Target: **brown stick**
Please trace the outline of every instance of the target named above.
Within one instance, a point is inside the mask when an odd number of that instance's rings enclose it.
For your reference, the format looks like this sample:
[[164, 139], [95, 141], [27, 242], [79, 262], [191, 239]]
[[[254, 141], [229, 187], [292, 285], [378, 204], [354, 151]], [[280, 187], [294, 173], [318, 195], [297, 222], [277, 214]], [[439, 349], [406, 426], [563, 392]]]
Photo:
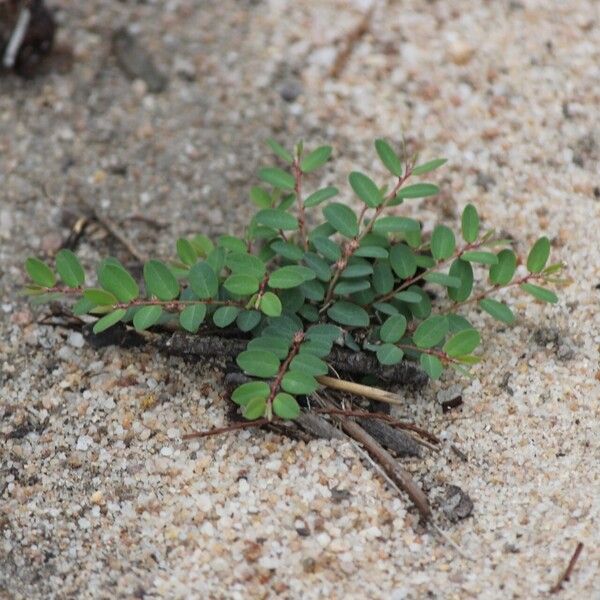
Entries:
[[[349, 436], [362, 445], [365, 450], [375, 459], [388, 475], [409, 497], [415, 506], [419, 511], [424, 520], [428, 520], [431, 516], [431, 510], [427, 498], [421, 489], [412, 478], [410, 474], [398, 464], [390, 454], [356, 422], [346, 419], [341, 421], [342, 428]], [[326, 408], [335, 409], [335, 405], [330, 401], [321, 397], [321, 401]]]
[[[370, 374], [390, 383], [412, 385], [416, 387], [423, 387], [427, 382], [427, 376], [414, 364], [404, 361], [397, 365], [389, 366], [383, 366], [379, 364], [375, 355], [350, 350], [334, 346], [331, 352], [326, 358], [326, 362], [335, 370], [348, 375], [361, 375]], [[223, 334], [212, 336], [192, 335], [179, 331], [171, 335], [156, 336], [156, 343], [158, 348], [174, 355], [229, 358], [233, 359], [246, 348], [248, 340], [235, 338], [225, 338]]]
[[569, 581], [571, 575], [574, 569], [576, 563], [579, 557], [584, 546], [582, 542], [579, 541], [566, 569], [557, 582], [549, 591], [550, 594], [554, 594], [559, 592], [562, 588], [564, 582]]
[[382, 413], [372, 413], [365, 411], [361, 411], [357, 410], [353, 411], [348, 411], [341, 409], [326, 409], [313, 409], [314, 412], [328, 414], [362, 418], [377, 419], [385, 421], [392, 427], [412, 431], [436, 444], [441, 444], [441, 440], [436, 436], [428, 431], [411, 423], [397, 420], [390, 415]]

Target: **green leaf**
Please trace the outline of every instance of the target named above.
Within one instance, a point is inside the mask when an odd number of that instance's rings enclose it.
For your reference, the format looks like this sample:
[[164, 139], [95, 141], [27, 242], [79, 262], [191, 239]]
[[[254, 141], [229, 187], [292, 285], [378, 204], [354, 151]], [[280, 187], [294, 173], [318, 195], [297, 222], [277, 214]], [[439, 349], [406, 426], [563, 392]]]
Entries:
[[340, 327], [330, 324], [317, 324], [309, 327], [306, 333], [306, 339], [312, 341], [319, 341], [328, 343], [332, 343], [339, 339], [342, 333]]
[[155, 296], [162, 301], [171, 301], [179, 295], [180, 287], [175, 277], [167, 266], [163, 263], [157, 260], [150, 260], [144, 266], [143, 273], [146, 286], [147, 292]]
[[399, 233], [420, 232], [420, 225], [416, 220], [404, 217], [392, 216], [386, 216], [376, 220], [373, 227], [373, 231], [377, 233], [381, 233], [385, 234], [390, 233]]
[[450, 257], [454, 252], [456, 246], [454, 233], [447, 226], [439, 225], [434, 228], [431, 240], [431, 251], [434, 258], [438, 261], [444, 260]]
[[244, 296], [253, 294], [258, 291], [260, 284], [259, 279], [251, 275], [233, 274], [228, 277], [223, 284], [223, 287], [231, 293], [235, 295]]
[[389, 253], [387, 249], [380, 246], [371, 246], [361, 245], [358, 250], [353, 254], [358, 257], [375, 258], [381, 258], [385, 259], [389, 257]]
[[451, 276], [444, 273], [430, 273], [424, 276], [423, 279], [428, 282], [444, 286], [444, 287], [457, 289], [461, 287], [462, 282], [460, 278]]
[[346, 295], [355, 293], [370, 288], [370, 284], [368, 280], [351, 280], [347, 281], [342, 281], [335, 286], [334, 291], [335, 295]]
[[394, 284], [394, 277], [388, 260], [376, 260], [373, 266], [373, 274], [372, 279], [373, 287], [378, 294], [383, 295], [387, 294], [392, 291]]
[[473, 269], [470, 263], [457, 259], [452, 264], [449, 270], [449, 276], [458, 278], [460, 281], [460, 286], [457, 288], [448, 288], [448, 295], [454, 302], [463, 302], [468, 299], [472, 291], [474, 282]]
[[315, 340], [306, 342], [302, 345], [303, 351], [314, 355], [318, 357], [325, 357], [329, 355], [331, 351], [332, 344], [321, 340]]
[[272, 335], [267, 335], [263, 334], [255, 338], [248, 343], [247, 348], [249, 350], [258, 350], [271, 352], [276, 355], [279, 359], [284, 360], [287, 356], [289, 352], [290, 342], [283, 338]]
[[371, 208], [376, 208], [377, 206], [381, 205], [384, 199], [382, 193], [374, 182], [367, 176], [359, 172], [352, 172], [349, 177], [349, 182], [353, 190], [366, 205]]
[[550, 240], [545, 236], [538, 239], [530, 250], [527, 260], [527, 268], [530, 273], [540, 273], [544, 268], [550, 255]]
[[447, 316], [449, 323], [449, 331], [452, 333], [456, 333], [465, 329], [473, 329], [472, 324], [465, 318], [459, 315], [450, 313]]
[[411, 291], [405, 290], [407, 291], [402, 291], [398, 293], [393, 296], [397, 299], [410, 304], [418, 304], [420, 301], [421, 303], [422, 295], [415, 291]]
[[265, 292], [260, 301], [260, 308], [263, 313], [268, 316], [272, 317], [276, 317], [281, 315], [282, 309], [282, 305], [280, 300], [278, 296], [272, 292]]
[[324, 201], [329, 199], [338, 195], [339, 191], [336, 187], [330, 186], [325, 188], [320, 189], [308, 196], [308, 197], [304, 202], [304, 206], [307, 208], [316, 206]]
[[258, 175], [261, 180], [272, 185], [275, 188], [291, 191], [295, 189], [295, 179], [292, 175], [281, 169], [276, 167], [267, 167], [259, 170]]
[[191, 243], [198, 256], [206, 256], [214, 250], [214, 244], [206, 235], [202, 234], [197, 234], [191, 241]]
[[304, 319], [310, 322], [317, 322], [320, 316], [317, 307], [311, 304], [305, 304], [298, 310], [298, 314]]
[[300, 167], [301, 171], [305, 173], [309, 173], [323, 166], [331, 156], [332, 150], [331, 146], [321, 146], [308, 154], [301, 160]]
[[71, 250], [65, 249], [61, 249], [56, 256], [56, 268], [63, 282], [69, 287], [78, 287], [84, 284], [85, 277], [85, 273], [77, 257]]
[[417, 266], [414, 254], [408, 246], [404, 244], [396, 244], [390, 250], [390, 264], [395, 273], [402, 279], [407, 279], [413, 276], [416, 272]]
[[330, 264], [314, 252], [306, 252], [304, 256], [304, 261], [309, 269], [313, 271], [317, 278], [318, 278], [322, 281], [326, 282], [330, 280], [332, 275]]
[[[341, 276], [343, 278], [352, 278], [367, 277], [373, 273], [373, 268], [370, 262], [357, 257], [352, 257], [349, 261], [347, 267], [342, 271]], [[329, 264], [327, 268], [329, 269]]]
[[480, 223], [478, 214], [476, 209], [472, 204], [468, 204], [464, 209], [462, 215], [462, 222], [461, 226], [463, 239], [468, 243], [472, 243], [477, 240], [479, 233]]
[[439, 191], [438, 186], [430, 183], [418, 183], [400, 189], [396, 197], [402, 199], [408, 199], [426, 197], [436, 195]]
[[413, 341], [418, 348], [432, 348], [441, 342], [445, 337], [449, 329], [448, 319], [443, 315], [434, 315], [425, 320], [418, 326], [413, 335]]
[[333, 320], [343, 325], [358, 327], [367, 327], [370, 321], [369, 316], [365, 309], [355, 304], [345, 301], [338, 301], [331, 306], [327, 311], [327, 315]]
[[471, 262], [485, 264], [490, 265], [494, 265], [498, 263], [498, 259], [496, 255], [492, 253], [483, 251], [467, 251], [461, 254], [461, 260]]
[[249, 275], [260, 279], [264, 276], [266, 269], [265, 264], [257, 256], [251, 255], [245, 252], [231, 252], [226, 256], [225, 265], [233, 272], [231, 273]]
[[267, 208], [261, 210], [255, 215], [254, 219], [256, 223], [275, 229], [290, 231], [298, 229], [299, 224], [297, 218], [287, 211], [276, 208]]
[[122, 302], [130, 302], [139, 296], [139, 286], [130, 274], [122, 267], [111, 262], [106, 262], [99, 268], [98, 278], [101, 285], [104, 289], [112, 293]]
[[279, 369], [280, 361], [273, 352], [262, 350], [246, 350], [237, 355], [236, 362], [241, 369], [247, 374], [253, 376], [266, 378], [275, 376]]
[[260, 187], [255, 186], [250, 189], [250, 198], [253, 203], [259, 208], [270, 208], [273, 204], [273, 200], [271, 196], [267, 191]]
[[556, 294], [550, 290], [533, 284], [525, 283], [520, 286], [522, 290], [531, 295], [537, 299], [544, 302], [553, 304], [558, 302], [558, 298]]
[[72, 311], [75, 316], [80, 316], [89, 312], [95, 305], [95, 304], [88, 299], [82, 296], [72, 307]]
[[425, 174], [434, 170], [438, 168], [447, 162], [448, 159], [440, 158], [431, 160], [416, 167], [412, 170], [411, 175], [418, 176]]
[[380, 364], [385, 365], [392, 365], [397, 364], [403, 360], [404, 353], [401, 349], [394, 345], [390, 343], [386, 343], [378, 347], [376, 354], [378, 360]]
[[208, 262], [199, 262], [192, 267], [189, 272], [188, 277], [189, 284], [196, 295], [201, 299], [207, 299], [212, 298], [217, 295], [219, 283], [214, 270], [209, 266]]
[[279, 293], [279, 298], [281, 302], [282, 306], [286, 313], [295, 313], [301, 308], [305, 301], [305, 296], [299, 285], [298, 287], [281, 290]]
[[399, 157], [386, 140], [382, 139], [377, 139], [375, 142], [376, 151], [380, 159], [384, 165], [390, 172], [393, 175], [397, 177], [402, 177], [402, 165]]
[[423, 369], [432, 380], [438, 379], [441, 375], [443, 371], [443, 366], [438, 358], [429, 354], [424, 353], [420, 355], [420, 364]]
[[469, 354], [480, 344], [481, 340], [480, 334], [477, 330], [469, 328], [461, 330], [448, 340], [443, 347], [443, 351], [450, 357], [457, 357]]
[[99, 305], [104, 306], [106, 305], [111, 306], [118, 303], [117, 297], [113, 294], [107, 291], [100, 288], [91, 288], [84, 291], [83, 294], [84, 298], [90, 302], [95, 306]]
[[184, 238], [179, 238], [176, 243], [176, 250], [178, 256], [185, 265], [191, 266], [195, 263], [198, 257], [197, 253], [193, 246], [191, 242]]
[[289, 260], [297, 261], [301, 259], [304, 255], [304, 251], [298, 246], [292, 243], [281, 240], [276, 240], [270, 244], [271, 249], [276, 253], [280, 255]]
[[302, 351], [302, 345], [301, 350], [290, 363], [290, 369], [313, 376], [325, 375], [328, 371], [328, 367], [326, 363], [315, 355], [308, 352]]
[[302, 266], [290, 265], [278, 269], [271, 273], [268, 283], [270, 287], [278, 289], [286, 289], [295, 287], [315, 278], [315, 274], [311, 269]]
[[300, 407], [294, 397], [283, 392], [276, 395], [273, 401], [273, 412], [279, 417], [283, 419], [294, 419], [298, 417], [300, 413]]
[[122, 319], [125, 315], [127, 311], [124, 309], [117, 309], [106, 315], [100, 319], [94, 324], [93, 331], [94, 334], [98, 334], [104, 331], [114, 325]]
[[399, 314], [398, 309], [393, 305], [389, 303], [383, 302], [376, 302], [372, 304], [374, 309], [381, 313], [389, 316], [393, 316]]
[[239, 307], [231, 306], [222, 306], [217, 309], [213, 315], [213, 321], [216, 326], [220, 328], [224, 328], [228, 326], [235, 321], [241, 309]]
[[231, 396], [231, 400], [235, 403], [241, 406], [246, 406], [249, 402], [251, 400], [255, 398], [261, 398], [266, 399], [270, 393], [270, 388], [268, 384], [263, 381], [253, 381], [239, 385], [234, 391]]
[[163, 311], [160, 306], [148, 305], [150, 306], [143, 306], [136, 311], [133, 318], [133, 322], [134, 326], [137, 331], [143, 331], [156, 324], [160, 318]]
[[478, 304], [480, 308], [489, 314], [495, 319], [510, 325], [516, 320], [514, 314], [508, 306], [501, 302], [487, 298], [479, 301]]
[[249, 401], [246, 405], [243, 412], [243, 416], [248, 420], [255, 420], [260, 418], [264, 416], [266, 408], [266, 399], [257, 397]]
[[[206, 259], [206, 263], [213, 271], [213, 275], [219, 275], [224, 266], [225, 261], [226, 253], [225, 249], [221, 247], [217, 247], [207, 255]], [[240, 250], [244, 251], [245, 247]]]
[[332, 202], [323, 209], [323, 213], [328, 223], [337, 231], [346, 237], [352, 238], [357, 235], [359, 230], [358, 225], [358, 221], [355, 213], [348, 206], [338, 203]]
[[513, 251], [508, 249], [504, 249], [497, 254], [498, 264], [490, 266], [489, 275], [490, 280], [493, 284], [503, 286], [508, 284], [512, 279], [516, 271], [517, 263], [517, 259]]
[[262, 316], [260, 312], [256, 310], [241, 310], [236, 319], [236, 325], [239, 330], [243, 332], [248, 332], [252, 330], [261, 322]]
[[382, 341], [386, 343], [396, 343], [403, 337], [406, 331], [407, 321], [405, 317], [401, 314], [396, 314], [387, 319], [380, 329], [379, 334]]
[[54, 273], [50, 268], [50, 267], [40, 260], [34, 257], [29, 257], [25, 263], [25, 269], [32, 280], [37, 284], [44, 287], [49, 288], [53, 287], [56, 282], [56, 277]]
[[285, 162], [292, 164], [294, 160], [293, 155], [275, 140], [271, 138], [269, 138], [266, 143], [274, 153], [277, 156]]
[[328, 238], [322, 237], [317, 237], [312, 240], [313, 246], [314, 244], [316, 250], [322, 254], [325, 258], [331, 261], [337, 261], [341, 256], [341, 250], [339, 246], [334, 242]]
[[179, 316], [179, 322], [182, 328], [191, 333], [197, 333], [198, 330], [206, 315], [207, 309], [206, 305], [198, 303], [199, 304], [192, 304], [185, 307]]
[[313, 376], [294, 370], [289, 370], [283, 377], [281, 384], [283, 389], [290, 394], [310, 394], [318, 389], [318, 384]]

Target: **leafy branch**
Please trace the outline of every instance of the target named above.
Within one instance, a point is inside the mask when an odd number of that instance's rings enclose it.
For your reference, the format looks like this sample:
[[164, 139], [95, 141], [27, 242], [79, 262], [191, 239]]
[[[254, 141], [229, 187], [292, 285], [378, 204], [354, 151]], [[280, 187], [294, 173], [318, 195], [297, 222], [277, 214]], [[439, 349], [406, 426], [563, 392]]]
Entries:
[[[101, 261], [89, 286], [84, 270], [73, 252], [61, 249], [52, 267], [36, 258], [29, 258], [24, 266], [31, 280], [24, 289], [37, 303], [62, 298], [71, 303], [74, 314], [95, 316], [94, 332], [98, 333], [122, 322], [140, 331], [169, 323], [195, 335], [208, 319], [218, 328], [235, 328], [250, 340], [235, 360], [241, 370], [253, 379], [237, 387], [232, 396], [248, 420], [295, 419], [301, 412], [296, 397], [312, 394], [331, 381], [329, 361], [335, 345], [375, 355], [380, 365], [393, 366], [406, 360], [416, 361], [431, 378], [440, 377], [446, 367], [465, 369], [479, 361], [480, 332], [458, 310], [473, 305], [506, 325], [516, 321], [509, 305], [490, 297], [501, 289], [516, 288], [542, 302], [555, 303], [559, 299], [546, 285], [561, 285], [562, 263], [547, 265], [551, 248], [547, 236], [537, 240], [524, 260], [520, 260], [505, 240], [495, 239], [492, 231], [482, 231], [477, 210], [471, 203], [464, 208], [459, 229], [464, 242], [458, 243], [452, 228], [439, 224], [428, 235], [417, 221], [401, 214], [401, 204], [437, 194], [438, 186], [418, 179], [443, 166], [445, 159], [434, 159], [418, 165], [416, 157], [401, 158], [386, 140], [376, 140], [374, 149], [392, 178], [392, 186], [379, 185], [367, 175], [356, 170], [348, 176], [349, 187], [360, 203], [358, 210], [337, 199], [341, 191], [332, 185], [308, 191], [312, 174], [327, 163], [333, 151], [328, 145], [306, 152], [301, 142], [292, 152], [271, 139], [269, 146], [283, 166], [264, 166], [258, 173], [261, 185], [250, 188], [250, 199], [258, 209], [242, 237], [223, 235], [214, 241], [202, 234], [176, 241], [176, 257], [169, 261], [149, 260], [143, 266], [143, 288], [115, 257]], [[309, 229], [307, 211], [322, 207], [322, 223]], [[516, 275], [518, 264], [525, 264], [528, 273]], [[430, 286], [438, 287], [435, 304], [431, 299]]]

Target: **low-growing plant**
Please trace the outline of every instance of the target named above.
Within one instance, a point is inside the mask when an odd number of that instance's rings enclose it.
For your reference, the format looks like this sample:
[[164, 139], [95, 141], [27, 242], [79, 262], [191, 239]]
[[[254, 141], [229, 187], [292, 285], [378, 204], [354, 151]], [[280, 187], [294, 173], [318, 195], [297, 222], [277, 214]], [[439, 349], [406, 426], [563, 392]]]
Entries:
[[[104, 259], [97, 268], [97, 285], [88, 286], [82, 265], [72, 251], [64, 249], [57, 254], [54, 269], [35, 257], [27, 259], [25, 267], [32, 281], [25, 290], [40, 301], [73, 298], [73, 314], [99, 316], [92, 330], [97, 334], [122, 321], [140, 331], [173, 323], [191, 334], [202, 334], [209, 320], [218, 328], [235, 328], [249, 339], [246, 349], [237, 356], [237, 365], [254, 380], [238, 386], [231, 396], [247, 419], [270, 418], [294, 419], [301, 411], [296, 396], [312, 394], [319, 388], [319, 377], [329, 373], [328, 358], [334, 344], [374, 353], [381, 365], [394, 365], [405, 360], [416, 361], [433, 380], [439, 377], [447, 366], [465, 372], [481, 358], [474, 353], [481, 342], [480, 333], [464, 315], [464, 309], [478, 309], [509, 326], [516, 320], [508, 304], [494, 297], [502, 289], [515, 287], [543, 302], [554, 303], [558, 297], [544, 285], [562, 282], [557, 276], [563, 264], [547, 265], [551, 244], [546, 236], [537, 240], [528, 254], [522, 274], [517, 274], [520, 261], [507, 239], [498, 239], [492, 230], [482, 231], [477, 209], [469, 203], [462, 213], [460, 243], [451, 229], [440, 224], [426, 237], [418, 220], [401, 215], [401, 204], [439, 193], [437, 185], [415, 180], [444, 165], [444, 158], [418, 164], [415, 157], [403, 161], [385, 139], [375, 141], [376, 152], [391, 176], [391, 183], [381, 186], [361, 172], [351, 172], [348, 182], [361, 204], [358, 211], [339, 199], [339, 189], [330, 186], [305, 193], [308, 176], [328, 162], [333, 149], [325, 145], [307, 153], [300, 143], [292, 153], [271, 139], [268, 145], [287, 168], [265, 167], [257, 173], [264, 185], [251, 188], [250, 199], [259, 208], [241, 237], [222, 235], [214, 242], [202, 234], [176, 241], [176, 260], [149, 260], [143, 267], [144, 293], [130, 272], [115, 258]], [[323, 222], [311, 228], [307, 211], [322, 210]]]

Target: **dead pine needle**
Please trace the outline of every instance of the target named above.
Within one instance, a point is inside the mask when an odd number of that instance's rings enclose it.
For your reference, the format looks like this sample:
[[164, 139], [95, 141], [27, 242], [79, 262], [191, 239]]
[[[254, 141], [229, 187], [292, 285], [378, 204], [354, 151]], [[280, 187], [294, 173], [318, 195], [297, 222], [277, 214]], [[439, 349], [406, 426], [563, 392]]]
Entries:
[[328, 388], [346, 392], [365, 397], [374, 400], [395, 405], [403, 405], [407, 404], [397, 395], [374, 387], [364, 385], [349, 381], [326, 376], [316, 377], [317, 381]]

